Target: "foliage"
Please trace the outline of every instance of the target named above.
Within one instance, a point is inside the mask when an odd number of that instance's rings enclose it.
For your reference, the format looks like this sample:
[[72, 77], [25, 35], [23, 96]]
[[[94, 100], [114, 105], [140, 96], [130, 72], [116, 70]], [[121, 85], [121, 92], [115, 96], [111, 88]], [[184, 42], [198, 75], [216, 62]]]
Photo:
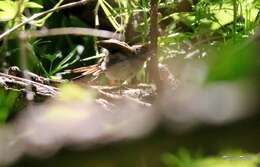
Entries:
[[198, 153], [194, 156], [192, 156], [190, 152], [188, 150], [182, 149], [175, 154], [167, 153], [162, 156], [162, 160], [166, 167], [230, 167], [234, 166], [241, 167], [257, 167], [259, 162], [260, 162], [260, 158], [259, 155], [256, 155], [234, 150], [232, 151], [222, 153], [222, 155], [216, 156], [203, 156], [199, 153]]
[[45, 70], [44, 70], [47, 75], [51, 77], [52, 76], [56, 73], [75, 63], [78, 59], [77, 57], [75, 58], [77, 50], [76, 49], [76, 48], [73, 50], [64, 58], [57, 64], [54, 67], [54, 62], [57, 58], [62, 57], [61, 53], [53, 54], [49, 54], [45, 56], [47, 57], [43, 57], [49, 60], [50, 62], [50, 66], [48, 72]]
[[6, 0], [1, 0], [0, 3], [0, 22], [2, 21], [6, 22], [7, 21], [10, 23], [13, 19], [13, 24], [8, 24], [8, 23], [6, 24], [11, 26], [10, 27], [15, 25], [21, 21], [18, 20], [25, 19], [26, 19], [26, 16], [24, 15], [23, 14], [25, 10], [30, 8], [33, 9], [39, 9], [43, 8], [43, 6], [37, 3], [29, 1], [29, 0], [18, 1]]
[[204, 0], [200, 0], [195, 4], [191, 4], [191, 10], [189, 11], [170, 13], [161, 19], [161, 22], [164, 22], [168, 20], [171, 20], [170, 24], [168, 24], [165, 30], [166, 34], [160, 37], [160, 45], [165, 47], [171, 46], [171, 50], [175, 49], [180, 52], [182, 51], [184, 45], [189, 44], [192, 49], [184, 53], [184, 54], [188, 54], [187, 52], [191, 52], [195, 49], [201, 49], [200, 55], [206, 50], [210, 47], [215, 45], [222, 42], [224, 43], [234, 39], [244, 37], [248, 37], [254, 34], [255, 28], [259, 23], [259, 2], [251, 0], [229, 0], [225, 1], [219, 0], [214, 1]]
[[[162, 28], [159, 39], [160, 51], [160, 61], [165, 62], [169, 59], [178, 56], [186, 57], [198, 49], [197, 55], [201, 58], [208, 54], [209, 59], [208, 72], [208, 81], [225, 80], [232, 80], [250, 77], [258, 68], [256, 52], [256, 44], [252, 42], [248, 42], [247, 38], [255, 33], [255, 28], [259, 23], [259, 12], [260, 2], [252, 0], [216, 0], [212, 1], [208, 0], [200, 0], [196, 2], [186, 1], [185, 10], [178, 9], [180, 2], [171, 0], [162, 0], [157, 2], [159, 3], [160, 18], [159, 23]], [[27, 58], [28, 70], [50, 78], [66, 69], [85, 65], [92, 64], [100, 57], [96, 45], [96, 37], [91, 37], [60, 36], [58, 37], [32, 38], [25, 41]], [[149, 30], [149, 0], [143, 0], [121, 1], [117, 0], [113, 3], [108, 0], [98, 0], [93, 9], [94, 15], [94, 27], [100, 27], [103, 24], [101, 15], [102, 11], [108, 22], [115, 31], [125, 34], [128, 29], [129, 24], [133, 23], [136, 34], [126, 41], [130, 41], [147, 42]], [[8, 29], [28, 18], [38, 11], [45, 11], [50, 8], [56, 8], [62, 4], [64, 0], [26, 0], [20, 1], [4, 0], [0, 0], [0, 30]], [[56, 13], [52, 12], [41, 18], [30, 22], [30, 26], [26, 25], [16, 31], [39, 29], [37, 27], [93, 27], [89, 22], [75, 12], [68, 12], [64, 11]], [[20, 65], [21, 57], [20, 42], [15, 32], [11, 39], [5, 41], [0, 47], [0, 66]]]
[[3, 0], [1, 1], [0, 2], [0, 10], [1, 8], [0, 17], [0, 21], [7, 21], [11, 20], [15, 18], [17, 14], [20, 15], [20, 14], [16, 12], [19, 10], [21, 11], [18, 11], [22, 14], [26, 8], [43, 8], [42, 6], [34, 2], [30, 2], [29, 0], [22, 1], [24, 2], [20, 5], [20, 9], [18, 9], [19, 5], [19, 1]]
[[[180, 57], [185, 58], [194, 53], [201, 58], [208, 54], [208, 81], [241, 79], [249, 77], [257, 71], [258, 67], [256, 54], [257, 50], [256, 43], [252, 42], [248, 42], [247, 38], [255, 33], [255, 28], [259, 23], [259, 12], [260, 2], [251, 0], [216, 0], [212, 1], [208, 0], [200, 0], [196, 2], [186, 1], [185, 9], [179, 9], [180, 2], [172, 0], [162, 0], [157, 2], [159, 3], [161, 34], [159, 38], [159, 42], [160, 48], [159, 52], [161, 62], [166, 62], [174, 57]], [[93, 64], [100, 56], [97, 49], [95, 37], [60, 36], [58, 37], [32, 38], [25, 41], [27, 58], [27, 68], [31, 71], [47, 77], [53, 77], [67, 68], [79, 67], [85, 65]], [[136, 35], [131, 36], [127, 41], [147, 42], [149, 30], [149, 0], [141, 0], [123, 1], [116, 0], [114, 4], [108, 0], [98, 0], [93, 9], [94, 17], [94, 27], [98, 28], [103, 25], [102, 11], [108, 22], [105, 22], [105, 28], [109, 24], [114, 30], [123, 34], [127, 32], [129, 24], [133, 24], [134, 30]], [[62, 4], [64, 0], [26, 0], [22, 1], [0, 0], [0, 28], [3, 31], [12, 27], [26, 19], [30, 18], [34, 13], [41, 11], [45, 11], [50, 8], [56, 8]], [[31, 26], [25, 25], [16, 32], [24, 30], [35, 30], [39, 27], [93, 27], [88, 20], [74, 12], [61, 11], [57, 13], [52, 12], [41, 18], [30, 22]], [[0, 65], [7, 67], [13, 65], [19, 66], [21, 59], [20, 41], [18, 40], [17, 33], [13, 33], [11, 38], [5, 41], [0, 47]]]
[[211, 58], [209, 62], [208, 77], [208, 81], [227, 80], [235, 80], [248, 79], [257, 76], [257, 72], [259, 72], [259, 68], [257, 52], [258, 52], [257, 45], [260, 41], [254, 41], [256, 42], [245, 40], [247, 39], [240, 38], [238, 39], [229, 41], [224, 44], [220, 44], [215, 48], [211, 50]]
[[[207, 63], [207, 82], [216, 82], [220, 80], [227, 80], [231, 81], [255, 78], [259, 79], [259, 72], [260, 68], [258, 54], [259, 36], [256, 32], [256, 28], [259, 24], [260, 9], [260, 1], [255, 0], [158, 0], [160, 16], [158, 23], [160, 28], [159, 49], [160, 62], [167, 63], [171, 60], [175, 61], [175, 58], [188, 59], [193, 59], [197, 58]], [[92, 36], [73, 36], [69, 35], [50, 37], [29, 38], [22, 42], [19, 36], [19, 32], [64, 27], [80, 27], [105, 29], [125, 35], [127, 42], [136, 43], [148, 42], [150, 18], [149, 14], [150, 6], [150, 0], [98, 0], [92, 8], [87, 5], [74, 9], [68, 9], [57, 12], [51, 12], [22, 26], [0, 43], [0, 68], [5, 69], [13, 65], [20, 66], [22, 58], [21, 46], [25, 45], [27, 66], [28, 70], [46, 77], [52, 78], [69, 68], [85, 66], [95, 63], [100, 56], [96, 42], [98, 39]], [[256, 167], [260, 160], [258, 156], [242, 152], [236, 153], [224, 153], [218, 156], [211, 156], [200, 153], [192, 153], [182, 148], [176, 153], [166, 153], [161, 157], [165, 167], [213, 167], [217, 166], [226, 167], [235, 166], [240, 167]], [[63, 0], [0, 0], [0, 29], [1, 33], [30, 18], [34, 15], [52, 8], [56, 8], [69, 1]], [[13, 106], [17, 101], [18, 94], [14, 92], [7, 92], [0, 89], [0, 123], [6, 122], [12, 113]], [[64, 101], [81, 100], [87, 97], [81, 89], [73, 85], [66, 85], [60, 90], [63, 94], [59, 97]], [[59, 115], [49, 115], [63, 119], [63, 106]], [[126, 35], [129, 29], [133, 31], [129, 38]], [[88, 97], [92, 99], [95, 95], [89, 93]], [[245, 155], [242, 159], [239, 155]], [[70, 120], [70, 116], [65, 118]]]
[[0, 123], [4, 123], [10, 115], [16, 101], [17, 95], [17, 93], [15, 92], [10, 92], [8, 93], [1, 89], [0, 90]]

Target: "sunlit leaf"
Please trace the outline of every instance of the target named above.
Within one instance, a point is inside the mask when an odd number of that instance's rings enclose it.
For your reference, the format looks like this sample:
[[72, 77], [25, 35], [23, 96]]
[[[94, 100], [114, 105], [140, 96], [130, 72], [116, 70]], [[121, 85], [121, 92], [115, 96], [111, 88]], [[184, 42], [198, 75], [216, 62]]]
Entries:
[[8, 21], [12, 19], [16, 16], [17, 11], [17, 7], [16, 3], [10, 0], [6, 0], [4, 1], [0, 1], [0, 21]]
[[24, 5], [25, 8], [41, 8], [39, 9], [43, 8], [43, 6], [37, 3], [33, 2], [26, 2]]
[[13, 16], [6, 12], [0, 11], [0, 21], [8, 21], [12, 19], [13, 19], [14, 16]]
[[110, 3], [108, 3], [104, 0], [99, 0], [100, 5], [108, 18], [110, 22], [117, 31], [121, 31], [122, 29], [121, 27], [113, 16], [111, 12], [112, 10], [113, 12], [113, 8], [108, 4]]

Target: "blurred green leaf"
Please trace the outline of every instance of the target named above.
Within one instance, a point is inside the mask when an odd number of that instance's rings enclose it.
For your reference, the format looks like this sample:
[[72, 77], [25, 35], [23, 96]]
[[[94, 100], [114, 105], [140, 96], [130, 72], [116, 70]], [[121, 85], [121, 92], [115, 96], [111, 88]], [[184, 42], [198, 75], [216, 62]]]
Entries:
[[163, 154], [162, 159], [163, 163], [168, 167], [198, 167], [195, 162], [196, 162], [197, 159], [200, 158], [201, 155], [198, 153], [197, 153], [193, 156], [191, 156], [191, 154], [187, 149], [181, 148], [181, 149], [177, 151], [175, 155], [170, 153]]
[[8, 117], [11, 113], [11, 110], [13, 106], [16, 101], [17, 95], [19, 95], [15, 92], [8, 92], [2, 89], [0, 89], [0, 123], [2, 123], [6, 121]]
[[252, 42], [251, 42], [247, 40], [240, 39], [236, 40], [231, 40], [227, 42], [224, 44], [222, 44], [217, 48], [212, 51], [212, 56], [210, 59], [208, 74], [208, 81], [225, 80], [230, 80], [243, 79], [248, 78], [253, 76], [256, 71], [258, 71], [257, 67], [258, 65], [256, 50], [257, 46]]
[[65, 102], [69, 102], [75, 100], [79, 101], [77, 102], [85, 101], [87, 100], [92, 101], [96, 95], [97, 94], [93, 91], [88, 91], [79, 86], [75, 84], [65, 84], [60, 87], [60, 93], [58, 97], [61, 100]]
[[260, 156], [257, 154], [251, 154], [243, 152], [239, 152], [239, 153], [234, 150], [228, 154], [212, 156], [202, 156], [201, 154], [195, 153], [195, 155], [191, 152], [185, 149], [181, 149], [175, 154], [167, 153], [162, 156], [162, 160], [163, 164], [167, 167], [234, 167], [232, 166], [241, 167], [255, 167], [259, 166], [257, 165], [260, 161]]

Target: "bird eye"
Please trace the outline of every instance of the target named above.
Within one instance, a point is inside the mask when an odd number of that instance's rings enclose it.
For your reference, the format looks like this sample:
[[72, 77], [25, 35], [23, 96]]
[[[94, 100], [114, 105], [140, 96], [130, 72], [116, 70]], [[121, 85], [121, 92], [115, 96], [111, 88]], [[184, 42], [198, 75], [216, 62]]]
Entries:
[[142, 51], [142, 47], [138, 45], [136, 45], [135, 48], [134, 52], [135, 50], [135, 54], [140, 54]]
[[136, 48], [136, 51], [135, 49], [136, 54], [137, 54], [141, 52], [141, 48]]

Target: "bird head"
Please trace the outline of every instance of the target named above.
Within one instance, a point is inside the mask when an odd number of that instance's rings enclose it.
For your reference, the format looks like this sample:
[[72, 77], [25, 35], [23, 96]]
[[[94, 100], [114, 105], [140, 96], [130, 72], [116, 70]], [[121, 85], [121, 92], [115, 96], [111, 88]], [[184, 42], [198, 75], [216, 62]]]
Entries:
[[148, 46], [146, 43], [145, 45], [141, 44], [139, 44], [135, 45], [131, 46], [131, 47], [136, 55], [141, 55], [145, 54], [148, 50]]

